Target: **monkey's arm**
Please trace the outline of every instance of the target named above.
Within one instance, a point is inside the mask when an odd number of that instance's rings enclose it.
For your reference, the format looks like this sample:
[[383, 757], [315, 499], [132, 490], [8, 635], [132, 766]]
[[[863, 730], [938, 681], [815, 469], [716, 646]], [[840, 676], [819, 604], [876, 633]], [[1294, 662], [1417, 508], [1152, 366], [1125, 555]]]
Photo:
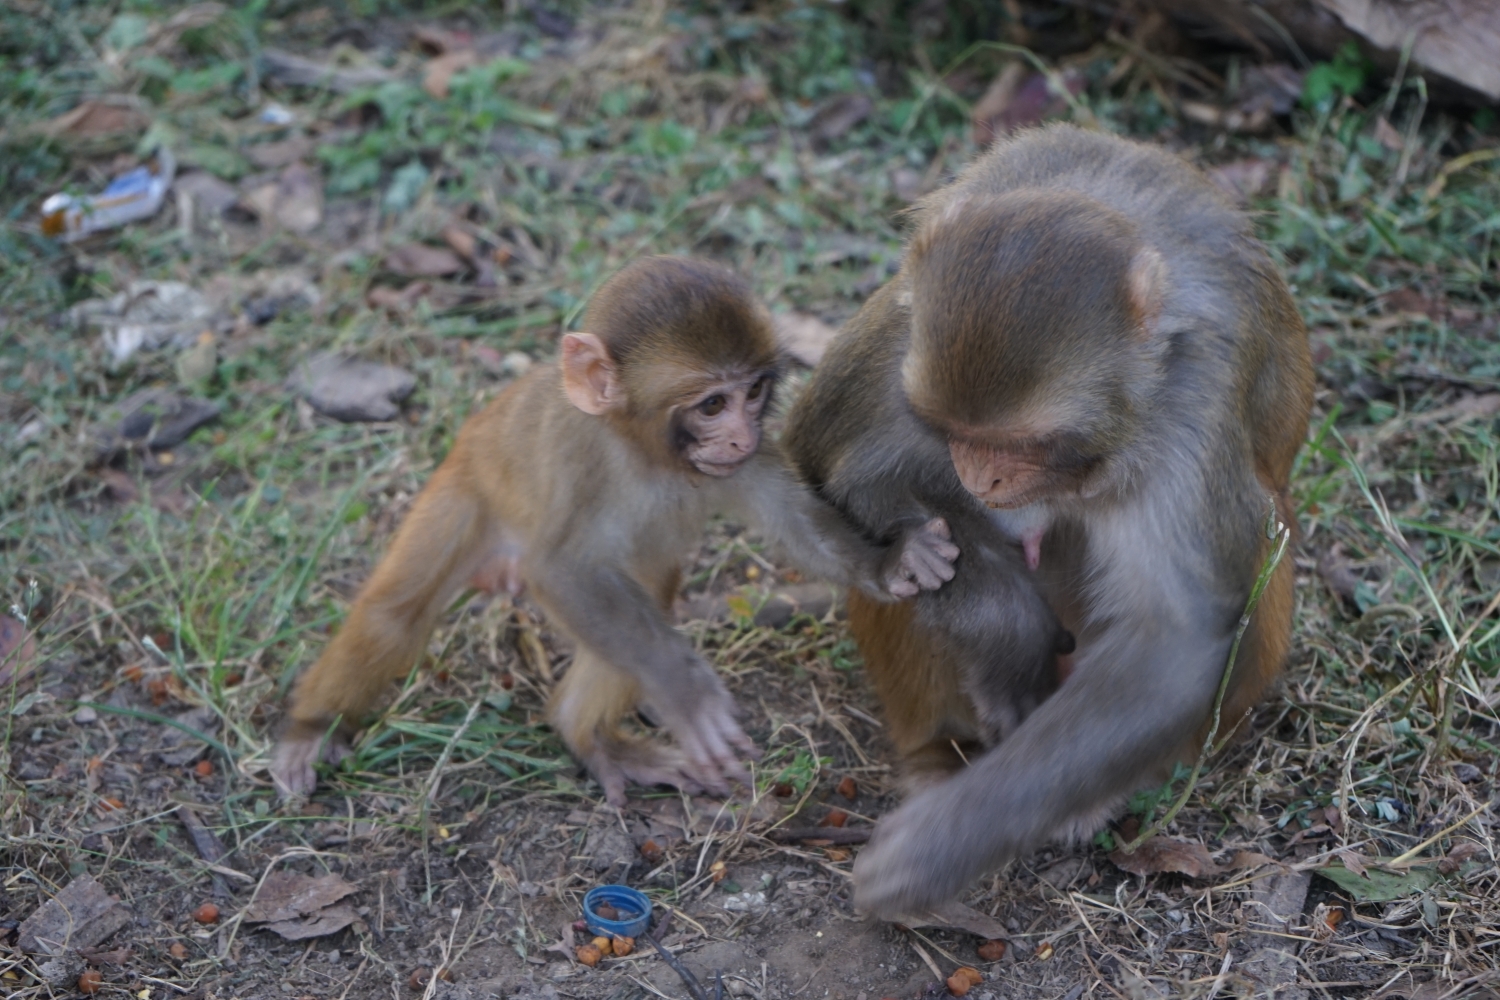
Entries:
[[759, 751], [737, 723], [735, 703], [712, 668], [666, 620], [644, 587], [616, 567], [588, 560], [552, 559], [541, 565], [526, 568], [526, 578], [550, 616], [597, 656], [627, 674], [640, 686], [643, 707], [676, 738], [692, 764], [699, 783], [720, 794], [729, 794], [728, 779], [751, 782], [740, 756], [758, 758]]
[[913, 509], [899, 525], [887, 526], [894, 540], [886, 546], [869, 541], [837, 510], [798, 481], [778, 452], [765, 446], [743, 475], [745, 485], [736, 495], [737, 507], [760, 527], [768, 541], [805, 573], [848, 586], [856, 586], [878, 600], [902, 599], [940, 587], [954, 576], [953, 562], [959, 554], [944, 520]]
[[1149, 624], [1114, 629], [1082, 653], [1072, 676], [1004, 741], [947, 782], [916, 795], [881, 822], [870, 845], [860, 855], [855, 868], [856, 904], [864, 911], [890, 920], [955, 898], [974, 878], [1058, 834], [1088, 835], [1124, 797], [1143, 786], [1181, 748], [1208, 713], [1229, 646], [1229, 636], [1197, 630], [1187, 617], [1161, 615]]

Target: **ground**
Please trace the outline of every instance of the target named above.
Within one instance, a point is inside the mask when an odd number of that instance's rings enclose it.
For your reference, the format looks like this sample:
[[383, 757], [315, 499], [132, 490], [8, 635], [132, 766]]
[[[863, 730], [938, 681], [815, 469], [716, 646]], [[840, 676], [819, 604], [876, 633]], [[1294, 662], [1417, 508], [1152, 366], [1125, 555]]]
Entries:
[[[0, 17], [0, 573], [4, 741], [0, 754], [0, 982], [9, 996], [263, 997], [686, 997], [689, 986], [647, 944], [588, 969], [568, 942], [588, 887], [628, 881], [673, 916], [662, 943], [712, 992], [715, 971], [732, 997], [941, 997], [957, 967], [979, 968], [976, 997], [1492, 996], [1500, 977], [1495, 855], [1500, 554], [1495, 230], [1500, 227], [1500, 140], [1492, 110], [1433, 105], [1418, 74], [1383, 79], [1348, 55], [1307, 67], [1192, 43], [1149, 19], [1109, 23], [1075, 6], [844, 3], [465, 5], [356, 0], [318, 5], [6, 0]], [[1314, 419], [1296, 473], [1298, 614], [1288, 678], [1192, 788], [1164, 833], [1180, 844], [1144, 861], [1111, 850], [1190, 787], [1183, 775], [1089, 844], [1046, 848], [982, 880], [967, 901], [1007, 930], [1004, 957], [982, 961], [974, 933], [862, 922], [849, 903], [853, 845], [777, 840], [774, 829], [865, 830], [898, 801], [893, 754], [831, 592], [786, 570], [737, 524], [717, 524], [691, 562], [678, 619], [726, 676], [765, 755], [753, 791], [729, 804], [638, 789], [616, 814], [540, 720], [546, 694], [570, 654], [526, 601], [466, 599], [445, 618], [419, 668], [309, 803], [279, 803], [265, 770], [291, 679], [314, 658], [466, 414], [552, 350], [604, 276], [640, 252], [702, 253], [745, 272], [807, 355], [895, 270], [906, 204], [951, 177], [995, 127], [1056, 116], [1158, 142], [1199, 163], [1246, 204], [1286, 271], [1310, 330], [1319, 379]], [[50, 193], [93, 194], [165, 145], [176, 158], [177, 182], [149, 217], [69, 243], [50, 236], [40, 207]], [[330, 350], [398, 369], [341, 419], [305, 363]], [[284, 896], [285, 875], [328, 876], [330, 934], [253, 919]], [[35, 929], [68, 934], [56, 896], [68, 885], [100, 906], [78, 949], [53, 957]], [[1021, 87], [1008, 94], [989, 85], [1018, 57]]]

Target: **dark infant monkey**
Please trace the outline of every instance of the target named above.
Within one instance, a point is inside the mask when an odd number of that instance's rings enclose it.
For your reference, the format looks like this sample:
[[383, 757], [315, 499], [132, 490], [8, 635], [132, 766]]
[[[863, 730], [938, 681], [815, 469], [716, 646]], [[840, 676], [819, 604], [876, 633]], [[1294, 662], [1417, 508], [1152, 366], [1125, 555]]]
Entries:
[[[1312, 375], [1306, 331], [1284, 282], [1247, 223], [1198, 171], [1167, 152], [1068, 125], [1025, 132], [980, 156], [954, 183], [921, 201], [902, 269], [839, 335], [792, 413], [783, 445], [809, 484], [872, 536], [942, 516], [964, 554], [950, 585], [905, 604], [879, 605], [851, 594], [850, 622], [906, 766], [911, 799], [884, 820], [855, 865], [855, 903], [885, 919], [921, 911], [955, 897], [976, 877], [1053, 837], [1090, 835], [1132, 791], [1160, 780], [1174, 759], [1196, 753], [1248, 594], [1271, 544], [1264, 530], [1271, 501], [1281, 522], [1294, 523], [1287, 481], [1310, 416]], [[1294, 571], [1289, 559], [1274, 574], [1244, 639], [1223, 708], [1226, 727], [1244, 716], [1280, 671], [1290, 642]], [[1055, 655], [1072, 651], [1061, 680]]]
[[[630, 264], [605, 284], [590, 302], [584, 331], [563, 337], [559, 363], [541, 366], [511, 386], [464, 424], [450, 453], [423, 489], [338, 633], [295, 687], [289, 724], [274, 754], [272, 775], [284, 793], [306, 794], [315, 785], [314, 763], [346, 753], [345, 739], [378, 697], [420, 658], [439, 614], [466, 587], [515, 593], [527, 584], [553, 624], [576, 640], [574, 660], [552, 696], [548, 718], [618, 806], [627, 781], [727, 793], [729, 780], [749, 780], [741, 760], [758, 756], [720, 679], [666, 617], [678, 588], [680, 563], [717, 512], [744, 516], [808, 573], [859, 588], [874, 605], [943, 585], [958, 554], [940, 517], [881, 536], [894, 544], [873, 544], [802, 486], [760, 430], [783, 364], [767, 313], [742, 279], [718, 265], [685, 258], [653, 257]], [[626, 735], [619, 722], [639, 709], [670, 732], [677, 746]]]

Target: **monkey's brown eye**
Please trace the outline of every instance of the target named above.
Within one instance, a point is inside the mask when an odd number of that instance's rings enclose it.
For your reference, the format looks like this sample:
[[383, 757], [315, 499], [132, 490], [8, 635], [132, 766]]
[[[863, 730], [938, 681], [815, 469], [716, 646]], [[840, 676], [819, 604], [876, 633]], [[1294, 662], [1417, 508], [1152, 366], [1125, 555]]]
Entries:
[[699, 404], [698, 408], [703, 415], [711, 417], [718, 415], [725, 408], [726, 402], [724, 395], [717, 394], [709, 397]]
[[757, 399], [762, 395], [769, 383], [769, 377], [762, 375], [750, 388], [747, 394], [747, 398], [751, 400]]

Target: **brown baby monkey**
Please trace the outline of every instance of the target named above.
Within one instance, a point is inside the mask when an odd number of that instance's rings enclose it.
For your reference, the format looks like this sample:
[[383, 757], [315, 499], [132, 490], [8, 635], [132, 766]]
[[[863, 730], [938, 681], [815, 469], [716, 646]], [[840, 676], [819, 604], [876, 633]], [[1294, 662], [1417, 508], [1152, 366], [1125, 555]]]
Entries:
[[[549, 704], [549, 719], [618, 806], [628, 782], [726, 794], [729, 780], [749, 780], [742, 760], [759, 754], [736, 720], [736, 707], [714, 670], [670, 624], [666, 614], [678, 590], [680, 564], [716, 513], [746, 518], [805, 572], [858, 588], [877, 603], [911, 596], [951, 579], [957, 551], [941, 518], [925, 518], [867, 539], [803, 487], [761, 429], [783, 366], [768, 314], [742, 279], [719, 265], [685, 258], [651, 257], [626, 266], [593, 296], [582, 332], [564, 335], [558, 362], [535, 368], [466, 422], [448, 455], [423, 489], [339, 632], [293, 690], [291, 720], [275, 752], [272, 775], [285, 794], [306, 794], [315, 785], [314, 762], [344, 755], [347, 735], [384, 691], [420, 658], [439, 613], [466, 587], [516, 593], [526, 584], [553, 624], [576, 640], [575, 657]], [[638, 709], [672, 735], [676, 746], [626, 735], [619, 722]]]
[[[951, 585], [901, 605], [878, 605], [850, 594], [850, 621], [916, 794], [881, 823], [854, 867], [856, 904], [866, 912], [893, 920], [951, 899], [980, 875], [1055, 837], [1089, 835], [1135, 790], [1160, 781], [1173, 760], [1196, 755], [1247, 596], [1272, 543], [1264, 530], [1270, 506], [1290, 526], [1289, 473], [1307, 428], [1313, 382], [1306, 331], [1283, 279], [1246, 221], [1200, 172], [1166, 151], [1063, 125], [1025, 132], [980, 156], [954, 183], [921, 201], [902, 270], [841, 332], [791, 414], [784, 442], [807, 482], [868, 533], [941, 515], [964, 554]], [[1294, 567], [1287, 559], [1272, 576], [1241, 645], [1223, 708], [1226, 728], [1238, 722], [1280, 671], [1290, 642]], [[1060, 676], [1056, 655], [1071, 652], [1071, 669]]]

